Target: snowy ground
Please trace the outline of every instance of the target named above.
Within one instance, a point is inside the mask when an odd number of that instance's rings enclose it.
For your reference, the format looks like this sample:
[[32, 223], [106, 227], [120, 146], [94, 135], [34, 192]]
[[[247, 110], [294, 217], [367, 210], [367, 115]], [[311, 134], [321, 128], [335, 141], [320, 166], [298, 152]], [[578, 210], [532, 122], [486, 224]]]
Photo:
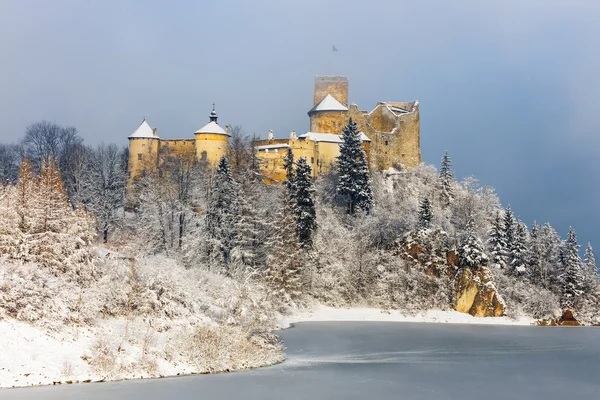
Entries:
[[523, 317], [519, 319], [513, 319], [506, 317], [484, 318], [473, 317], [471, 315], [454, 311], [430, 310], [426, 312], [414, 315], [407, 315], [398, 310], [383, 310], [372, 308], [335, 308], [322, 305], [317, 305], [309, 309], [300, 311], [292, 315], [281, 317], [278, 325], [282, 328], [288, 328], [292, 323], [303, 322], [344, 321], [378, 321], [401, 322], [444, 323], [469, 324], [525, 325], [533, 325], [535, 320], [528, 317]]
[[[127, 324], [125, 319], [99, 320], [95, 327], [67, 327], [60, 332], [49, 332], [26, 323], [10, 319], [0, 320], [0, 336], [2, 340], [0, 351], [0, 388], [102, 381], [130, 379], [140, 379], [210, 372], [211, 367], [193, 365], [185, 360], [181, 353], [185, 345], [181, 345], [181, 338], [189, 344], [191, 338], [181, 336], [187, 327], [183, 322], [181, 327], [166, 331], [158, 331], [143, 321], [137, 321]], [[224, 367], [216, 367], [223, 370], [241, 369], [273, 364], [283, 360], [283, 354], [279, 351], [267, 350], [263, 352], [252, 348], [253, 354], [249, 361], [236, 362], [231, 354], [224, 356], [221, 352], [215, 357], [223, 360]]]

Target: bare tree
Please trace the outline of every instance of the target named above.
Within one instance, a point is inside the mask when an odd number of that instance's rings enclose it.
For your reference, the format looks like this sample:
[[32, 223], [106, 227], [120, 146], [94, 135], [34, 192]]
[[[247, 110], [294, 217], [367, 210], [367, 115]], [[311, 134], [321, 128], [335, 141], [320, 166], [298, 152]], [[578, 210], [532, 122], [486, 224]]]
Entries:
[[10, 183], [14, 184], [17, 181], [19, 173], [19, 168], [23, 158], [22, 152], [22, 148], [20, 145], [10, 144], [0, 144], [0, 178], [3, 185]]

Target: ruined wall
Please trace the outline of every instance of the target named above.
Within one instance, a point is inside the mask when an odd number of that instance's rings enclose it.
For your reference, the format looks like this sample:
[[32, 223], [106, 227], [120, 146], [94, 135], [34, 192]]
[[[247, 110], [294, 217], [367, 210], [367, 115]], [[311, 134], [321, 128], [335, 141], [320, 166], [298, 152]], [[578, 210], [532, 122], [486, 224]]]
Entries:
[[347, 107], [348, 105], [348, 81], [347, 77], [339, 76], [318, 76], [315, 78], [314, 101], [313, 105], [315, 105], [321, 101], [327, 94], [331, 94], [334, 98]]
[[345, 111], [315, 111], [310, 114], [310, 131], [313, 132], [323, 133], [340, 134], [342, 133], [342, 129], [348, 122], [348, 113]]
[[382, 102], [369, 114], [362, 111], [354, 104], [350, 106], [348, 114], [356, 123], [359, 129], [365, 133], [372, 141], [370, 145], [370, 162], [373, 169], [380, 170], [385, 170], [398, 163], [408, 167], [415, 167], [421, 164], [420, 141], [420, 119], [418, 102], [402, 103], [387, 103], [387, 104], [406, 109], [411, 112], [405, 114], [393, 115]]

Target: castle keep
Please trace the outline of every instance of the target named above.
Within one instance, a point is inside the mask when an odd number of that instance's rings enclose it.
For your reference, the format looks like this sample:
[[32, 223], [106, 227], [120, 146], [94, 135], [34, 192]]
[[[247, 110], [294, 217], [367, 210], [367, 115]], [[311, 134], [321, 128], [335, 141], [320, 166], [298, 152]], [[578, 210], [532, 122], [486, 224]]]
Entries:
[[407, 167], [415, 167], [421, 163], [420, 144], [420, 121], [418, 101], [410, 102], [379, 102], [371, 112], [360, 110], [356, 104], [348, 104], [348, 81], [346, 77], [336, 76], [317, 76], [315, 82], [313, 106], [308, 113], [310, 120], [310, 131], [299, 135], [292, 131], [288, 139], [275, 139], [270, 131], [268, 139], [255, 142], [255, 147], [265, 175], [276, 182], [284, 179], [283, 158], [287, 153], [287, 149], [291, 148], [296, 159], [305, 156], [315, 176], [325, 172], [334, 164], [339, 153], [339, 146], [343, 127], [348, 124], [350, 117], [357, 124], [371, 168], [378, 170], [388, 169], [395, 164], [401, 164]]
[[[421, 163], [420, 144], [420, 122], [418, 101], [410, 102], [379, 102], [371, 112], [360, 110], [356, 104], [348, 104], [348, 81], [346, 77], [336, 76], [317, 76], [315, 82], [313, 106], [308, 113], [310, 124], [309, 131], [298, 135], [293, 130], [287, 139], [275, 139], [271, 130], [267, 139], [254, 142], [254, 147], [266, 181], [280, 181], [286, 177], [282, 162], [288, 149], [292, 149], [295, 158], [305, 157], [312, 168], [314, 176], [328, 171], [334, 164], [339, 153], [342, 130], [351, 118], [357, 124], [371, 168], [378, 170], [388, 169], [395, 164], [401, 164], [407, 167], [415, 167]], [[209, 117], [209, 123], [196, 131], [194, 139], [163, 140], [158, 137], [156, 129], [152, 129], [145, 119], [129, 139], [129, 167], [130, 179], [138, 176], [145, 170], [155, 168], [159, 165], [160, 155], [165, 154], [183, 158], [191, 162], [202, 161], [214, 167], [221, 157], [227, 154], [229, 134], [227, 126], [223, 129], [217, 122], [217, 114], [214, 108]]]

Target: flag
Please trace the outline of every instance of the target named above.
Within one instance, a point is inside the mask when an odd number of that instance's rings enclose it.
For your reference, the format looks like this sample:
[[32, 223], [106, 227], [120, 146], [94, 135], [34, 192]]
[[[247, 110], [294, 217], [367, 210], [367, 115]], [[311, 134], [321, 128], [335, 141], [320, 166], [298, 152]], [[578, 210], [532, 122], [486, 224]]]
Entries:
[[332, 52], [337, 52], [338, 50], [335, 45], [332, 45]]

